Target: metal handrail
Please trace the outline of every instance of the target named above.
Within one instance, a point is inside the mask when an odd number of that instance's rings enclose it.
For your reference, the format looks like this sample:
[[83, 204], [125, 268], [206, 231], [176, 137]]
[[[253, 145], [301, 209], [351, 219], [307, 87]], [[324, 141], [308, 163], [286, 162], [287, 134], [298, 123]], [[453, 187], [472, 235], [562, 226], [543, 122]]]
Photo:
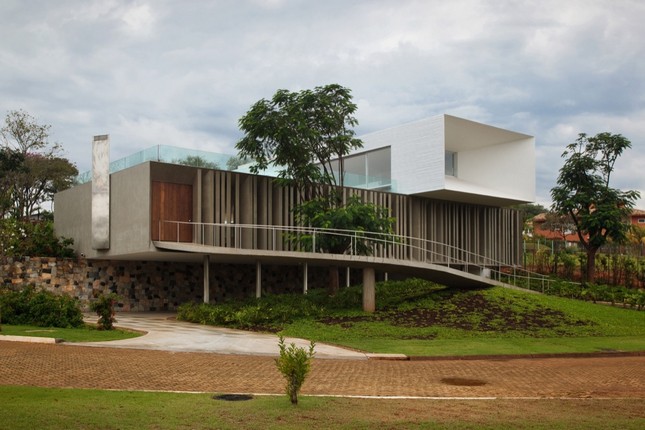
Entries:
[[[515, 285], [521, 280], [529, 284], [529, 289], [533, 282], [538, 282], [539, 289], [544, 291], [551, 279], [547, 276], [496, 260], [487, 256], [477, 254], [450, 244], [411, 236], [356, 230], [318, 228], [303, 226], [287, 226], [248, 224], [191, 222], [180, 221], [160, 220], [158, 228], [158, 241], [175, 242], [188, 242], [202, 245], [255, 250], [317, 252], [317, 244], [322, 236], [347, 237], [350, 242], [344, 254], [357, 255], [358, 241], [370, 241], [372, 256], [393, 260], [412, 261], [442, 265], [470, 273], [468, 269], [475, 268], [490, 273], [490, 278], [498, 281]], [[311, 235], [312, 248], [308, 251], [298, 244], [287, 244], [285, 250], [286, 234]], [[190, 240], [183, 240], [181, 226], [190, 227]], [[262, 247], [258, 246], [258, 232], [264, 231], [266, 244]], [[174, 231], [174, 238], [166, 239], [164, 233]], [[245, 231], [251, 231], [251, 235], [245, 235]], [[174, 226], [169, 229], [164, 227], [169, 225]], [[245, 245], [250, 242], [250, 247]]]

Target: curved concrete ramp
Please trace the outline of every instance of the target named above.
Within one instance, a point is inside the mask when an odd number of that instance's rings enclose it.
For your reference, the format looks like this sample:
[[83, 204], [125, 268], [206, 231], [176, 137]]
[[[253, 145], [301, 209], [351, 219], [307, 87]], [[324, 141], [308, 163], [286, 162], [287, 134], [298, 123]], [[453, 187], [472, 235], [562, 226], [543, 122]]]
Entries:
[[153, 242], [154, 246], [161, 250], [167, 251], [169, 258], [179, 260], [192, 260], [199, 263], [205, 255], [211, 256], [213, 261], [232, 263], [249, 263], [258, 261], [264, 263], [283, 264], [306, 263], [313, 265], [335, 265], [355, 267], [359, 268], [370, 267], [382, 271], [420, 277], [445, 285], [457, 287], [498, 286], [502, 284], [498, 281], [450, 266], [413, 260], [394, 259], [370, 256], [287, 251], [273, 251], [219, 247], [190, 243], [168, 242]]

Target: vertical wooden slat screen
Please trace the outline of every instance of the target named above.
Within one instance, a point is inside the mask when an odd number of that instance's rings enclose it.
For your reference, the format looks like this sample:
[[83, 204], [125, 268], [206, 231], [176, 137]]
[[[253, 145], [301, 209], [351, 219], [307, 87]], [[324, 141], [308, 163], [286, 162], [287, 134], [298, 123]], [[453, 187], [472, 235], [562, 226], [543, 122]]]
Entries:
[[[396, 258], [412, 257], [445, 264], [447, 257], [466, 258], [466, 251], [481, 256], [482, 263], [487, 258], [509, 265], [519, 263], [521, 246], [521, 225], [518, 212], [510, 209], [467, 204], [363, 189], [343, 189], [342, 196], [344, 200], [355, 194], [365, 201], [385, 207], [396, 221], [394, 227], [396, 234], [437, 242], [427, 244], [418, 240], [413, 244], [420, 249], [412, 251], [402, 245], [387, 245], [387, 255]], [[201, 219], [207, 222], [223, 223], [291, 226], [295, 223], [293, 209], [301, 201], [297, 188], [278, 186], [272, 178], [227, 171], [213, 171], [212, 177], [202, 176], [202, 201], [209, 203], [201, 208]], [[288, 250], [281, 234], [260, 231], [253, 233], [243, 232], [239, 245], [252, 246], [261, 249]], [[153, 239], [157, 234], [159, 209], [179, 204], [177, 198], [188, 191], [169, 191], [171, 187], [162, 192], [153, 182], [153, 207]], [[235, 239], [232, 229], [216, 228], [209, 231], [209, 243], [218, 246], [230, 246]], [[164, 213], [164, 216], [181, 216], [187, 220], [191, 215]], [[451, 245], [464, 251], [453, 251]]]

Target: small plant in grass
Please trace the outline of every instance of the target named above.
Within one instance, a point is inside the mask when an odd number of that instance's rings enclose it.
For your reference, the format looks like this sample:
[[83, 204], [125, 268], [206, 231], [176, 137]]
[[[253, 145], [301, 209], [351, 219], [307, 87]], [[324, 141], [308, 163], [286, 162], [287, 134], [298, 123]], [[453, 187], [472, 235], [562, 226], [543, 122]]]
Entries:
[[94, 312], [96, 312], [99, 317], [98, 322], [98, 328], [101, 330], [112, 330], [114, 322], [116, 322], [115, 315], [114, 306], [120, 297], [114, 293], [109, 294], [99, 296], [98, 299], [90, 304], [90, 309]]
[[298, 401], [298, 394], [311, 368], [311, 361], [315, 353], [314, 349], [315, 342], [311, 341], [309, 349], [298, 347], [293, 343], [286, 345], [284, 337], [279, 336], [280, 357], [275, 360], [277, 368], [282, 374], [286, 380], [286, 393], [293, 405], [297, 405]]

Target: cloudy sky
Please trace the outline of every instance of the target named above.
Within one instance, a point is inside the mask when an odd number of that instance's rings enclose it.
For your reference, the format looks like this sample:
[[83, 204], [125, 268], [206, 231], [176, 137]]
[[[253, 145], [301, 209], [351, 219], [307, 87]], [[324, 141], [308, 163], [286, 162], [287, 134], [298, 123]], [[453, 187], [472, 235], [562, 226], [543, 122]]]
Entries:
[[488, 0], [221, 0], [217, 1], [177, 0], [0, 0], [0, 115], [22, 108], [51, 127], [51, 140], [63, 144], [66, 156], [82, 171], [89, 169], [92, 135], [110, 134], [112, 160], [159, 143], [234, 154], [234, 144], [241, 136], [236, 122], [256, 100], [270, 98], [277, 89], [299, 90], [335, 82], [351, 89], [358, 108], [358, 135], [439, 114], [446, 113], [536, 136], [537, 176], [537, 202], [549, 204], [549, 189], [554, 186], [564, 147], [582, 132], [592, 134], [604, 131], [626, 135], [634, 147], [618, 162], [614, 185], [624, 189], [638, 189], [643, 195], [638, 207], [645, 206], [645, 0]]

